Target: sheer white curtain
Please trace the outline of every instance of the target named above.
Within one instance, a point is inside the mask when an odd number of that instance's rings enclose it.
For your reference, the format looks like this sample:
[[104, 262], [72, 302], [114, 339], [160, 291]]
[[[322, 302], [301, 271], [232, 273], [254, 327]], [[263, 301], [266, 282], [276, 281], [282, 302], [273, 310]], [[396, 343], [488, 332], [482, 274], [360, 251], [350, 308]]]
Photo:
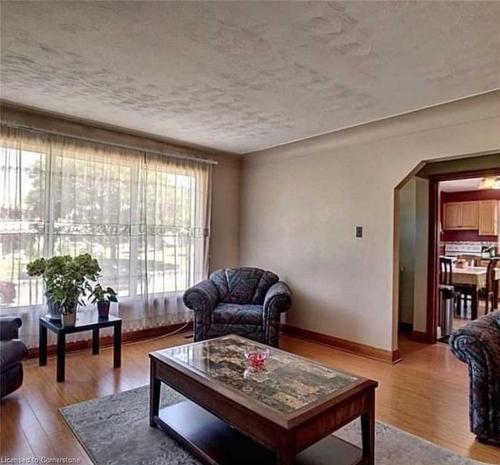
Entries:
[[26, 263], [37, 257], [64, 254], [75, 255], [88, 252], [98, 259], [102, 269], [102, 284], [115, 288], [119, 295], [119, 305], [111, 310], [124, 318], [124, 329], [129, 331], [187, 321], [192, 317], [182, 303], [182, 293], [189, 286], [205, 277], [207, 272], [210, 216], [211, 166], [203, 161], [189, 160], [48, 135], [38, 135], [32, 132], [1, 126], [0, 157], [0, 315], [20, 315], [23, 319], [22, 338], [32, 347], [38, 344], [38, 314], [45, 311], [41, 282], [26, 275]]

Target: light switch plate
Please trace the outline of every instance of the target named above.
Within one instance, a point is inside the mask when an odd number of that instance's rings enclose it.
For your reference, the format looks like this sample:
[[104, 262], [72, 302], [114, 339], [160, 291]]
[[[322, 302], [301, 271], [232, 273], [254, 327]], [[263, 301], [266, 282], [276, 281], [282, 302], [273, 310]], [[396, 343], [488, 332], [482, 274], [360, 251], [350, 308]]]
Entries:
[[361, 226], [356, 226], [356, 238], [362, 238], [363, 236], [363, 227]]

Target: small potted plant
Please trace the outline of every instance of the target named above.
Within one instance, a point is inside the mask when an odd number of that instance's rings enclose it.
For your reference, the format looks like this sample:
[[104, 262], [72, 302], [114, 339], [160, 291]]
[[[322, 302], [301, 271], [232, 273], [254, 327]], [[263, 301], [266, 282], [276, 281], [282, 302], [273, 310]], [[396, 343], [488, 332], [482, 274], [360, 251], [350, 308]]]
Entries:
[[90, 296], [92, 303], [96, 303], [98, 311], [99, 318], [108, 318], [109, 316], [110, 302], [118, 302], [117, 297], [117, 293], [110, 287], [103, 288], [100, 284], [96, 284]]
[[35, 260], [27, 265], [27, 272], [29, 276], [42, 277], [49, 310], [50, 319], [62, 320], [63, 326], [74, 326], [76, 319], [76, 311], [78, 304], [84, 305], [83, 297], [92, 290], [91, 282], [96, 281], [101, 270], [97, 261], [88, 254], [83, 254], [75, 257], [67, 256], [55, 256], [48, 259], [40, 258]]

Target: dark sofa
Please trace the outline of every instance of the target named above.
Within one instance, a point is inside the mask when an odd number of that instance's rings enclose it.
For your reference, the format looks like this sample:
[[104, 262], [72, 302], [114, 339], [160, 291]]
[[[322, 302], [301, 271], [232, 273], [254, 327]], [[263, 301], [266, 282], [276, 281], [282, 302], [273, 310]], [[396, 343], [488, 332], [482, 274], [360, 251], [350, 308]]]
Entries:
[[500, 311], [496, 311], [471, 322], [451, 334], [450, 345], [453, 353], [462, 361], [468, 364], [470, 381], [470, 422], [471, 430], [476, 436], [479, 441], [493, 443], [500, 446]]
[[186, 306], [194, 311], [194, 340], [199, 341], [228, 334], [237, 334], [275, 347], [279, 346], [280, 315], [289, 309], [291, 302], [291, 295], [290, 290], [286, 284], [280, 281], [277, 275], [271, 272], [256, 268], [226, 268], [212, 273], [208, 279], [197, 284], [186, 291], [184, 295], [184, 302]]
[[19, 336], [18, 331], [22, 324], [21, 318], [13, 317], [0, 317], [0, 374], [1, 396], [2, 398], [20, 387], [23, 380], [23, 371], [22, 362], [27, 354], [27, 349], [24, 343], [17, 339]]

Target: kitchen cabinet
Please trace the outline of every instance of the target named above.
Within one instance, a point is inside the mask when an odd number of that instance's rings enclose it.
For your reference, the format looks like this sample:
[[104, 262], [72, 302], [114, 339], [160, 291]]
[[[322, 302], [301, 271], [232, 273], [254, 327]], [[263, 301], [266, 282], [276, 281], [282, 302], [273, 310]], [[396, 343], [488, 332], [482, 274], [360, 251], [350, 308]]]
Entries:
[[479, 201], [479, 235], [498, 235], [498, 201], [494, 200], [486, 200], [484, 201]]
[[498, 212], [500, 203], [496, 200], [482, 200], [479, 201], [446, 202], [443, 206], [443, 230], [477, 230], [479, 235], [498, 235], [498, 223], [499, 217]]
[[469, 202], [448, 202], [444, 204], [443, 221], [443, 228], [447, 230], [479, 230], [479, 202], [475, 201]]
[[463, 229], [473, 230], [479, 228], [479, 205], [477, 201], [472, 201], [468, 202], [460, 202], [461, 214], [461, 218], [460, 227]]
[[444, 215], [443, 227], [448, 230], [459, 229], [460, 223], [461, 211], [459, 203], [454, 203], [450, 202], [444, 204], [444, 210], [443, 217]]

